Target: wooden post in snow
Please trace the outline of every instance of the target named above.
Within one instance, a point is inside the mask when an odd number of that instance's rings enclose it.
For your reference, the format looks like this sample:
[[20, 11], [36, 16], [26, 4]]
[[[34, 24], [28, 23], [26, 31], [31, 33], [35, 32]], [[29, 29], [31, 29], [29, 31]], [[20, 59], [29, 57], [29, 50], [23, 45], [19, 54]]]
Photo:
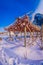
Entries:
[[42, 23], [41, 30], [41, 48], [43, 51], [43, 25]]
[[9, 36], [11, 39], [11, 32], [9, 30]]
[[26, 26], [24, 29], [24, 45], [26, 48]]

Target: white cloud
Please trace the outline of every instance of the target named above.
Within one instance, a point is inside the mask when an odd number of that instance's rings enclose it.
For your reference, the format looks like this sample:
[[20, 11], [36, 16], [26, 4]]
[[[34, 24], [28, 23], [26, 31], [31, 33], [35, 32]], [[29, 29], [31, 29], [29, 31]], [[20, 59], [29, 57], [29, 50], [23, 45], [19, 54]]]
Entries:
[[43, 0], [40, 0], [40, 2], [36, 10], [33, 14], [34, 15], [32, 15], [33, 17], [32, 22], [34, 20], [34, 16], [36, 13], [40, 13], [43, 14]]

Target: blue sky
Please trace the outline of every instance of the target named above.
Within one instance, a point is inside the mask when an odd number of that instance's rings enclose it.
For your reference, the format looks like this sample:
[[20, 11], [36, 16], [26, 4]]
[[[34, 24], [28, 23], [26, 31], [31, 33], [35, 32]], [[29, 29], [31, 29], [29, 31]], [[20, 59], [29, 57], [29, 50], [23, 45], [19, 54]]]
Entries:
[[9, 25], [14, 22], [14, 21], [17, 17], [21, 16], [26, 13], [32, 11], [34, 12], [36, 9], [38, 5], [40, 0], [0, 0], [0, 27], [4, 27]]

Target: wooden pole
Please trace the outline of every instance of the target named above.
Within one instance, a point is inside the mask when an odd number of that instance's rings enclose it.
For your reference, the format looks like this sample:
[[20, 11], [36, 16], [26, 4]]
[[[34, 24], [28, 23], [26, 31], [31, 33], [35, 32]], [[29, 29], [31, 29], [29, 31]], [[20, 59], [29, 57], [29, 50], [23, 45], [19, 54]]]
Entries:
[[22, 32], [20, 32], [21, 37], [20, 40], [22, 40]]
[[11, 31], [9, 31], [9, 39], [13, 41], [13, 39], [11, 35]]
[[32, 36], [31, 29], [27, 26], [26, 26], [28, 29], [30, 33], [30, 39]]
[[11, 34], [9, 30], [9, 36], [11, 39]]
[[22, 32], [20, 30], [20, 34], [22, 37]]
[[43, 25], [42, 23], [41, 30], [41, 49], [43, 49]]
[[34, 33], [35, 31], [33, 29], [32, 34], [32, 42], [36, 41], [35, 40]]
[[24, 29], [24, 45], [26, 48], [26, 26]]

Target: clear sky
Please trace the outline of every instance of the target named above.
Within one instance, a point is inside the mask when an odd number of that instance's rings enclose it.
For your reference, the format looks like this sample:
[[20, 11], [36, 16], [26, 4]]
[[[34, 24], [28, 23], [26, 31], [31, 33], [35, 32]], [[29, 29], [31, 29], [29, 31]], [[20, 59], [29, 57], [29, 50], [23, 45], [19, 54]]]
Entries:
[[34, 12], [36, 9], [38, 5], [40, 0], [0, 0], [0, 27], [4, 27], [9, 25], [14, 22], [15, 19], [19, 16], [21, 16], [26, 13], [32, 11]]

